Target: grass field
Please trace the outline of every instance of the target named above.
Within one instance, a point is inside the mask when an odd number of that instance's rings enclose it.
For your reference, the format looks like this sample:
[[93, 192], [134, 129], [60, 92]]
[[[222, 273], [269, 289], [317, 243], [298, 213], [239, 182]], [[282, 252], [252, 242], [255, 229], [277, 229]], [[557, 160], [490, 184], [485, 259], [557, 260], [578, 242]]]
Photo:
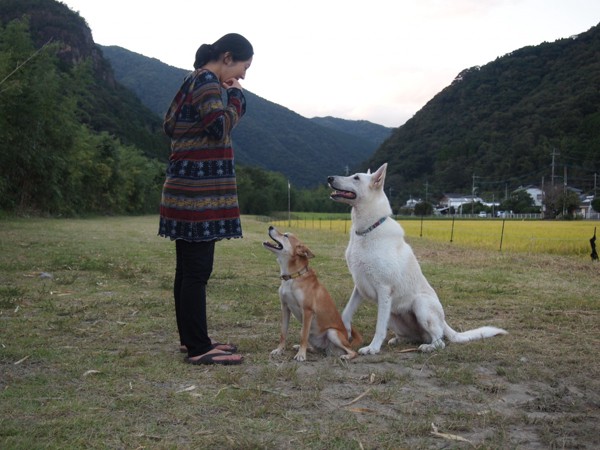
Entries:
[[[7, 219], [0, 221], [0, 449], [142, 449], [440, 449], [444, 448], [515, 449], [597, 448], [600, 413], [600, 361], [594, 357], [600, 344], [599, 263], [593, 263], [584, 251], [567, 255], [543, 252], [530, 244], [524, 251], [494, 251], [462, 243], [457, 232], [454, 242], [414, 233], [419, 222], [403, 223], [424, 273], [441, 298], [449, 324], [459, 330], [487, 324], [508, 329], [509, 335], [467, 344], [450, 344], [442, 351], [426, 355], [403, 351], [415, 345], [384, 346], [380, 355], [362, 356], [346, 364], [336, 357], [310, 353], [307, 363], [295, 363], [291, 348], [281, 360], [268, 356], [277, 345], [279, 329], [278, 266], [272, 254], [261, 247], [269, 224], [244, 216], [244, 239], [218, 243], [214, 273], [208, 286], [209, 322], [214, 338], [237, 343], [246, 361], [238, 367], [201, 367], [185, 364], [178, 348], [171, 289], [174, 266], [174, 243], [156, 236], [158, 217], [115, 217], [77, 220], [39, 219]], [[353, 287], [343, 257], [348, 236], [341, 231], [296, 226], [281, 230], [294, 232], [317, 254], [311, 263], [341, 310]], [[375, 327], [375, 305], [363, 304], [356, 315], [354, 324], [369, 342]], [[293, 321], [289, 344], [298, 342], [299, 324]], [[589, 241], [590, 230], [584, 227], [580, 235]]]

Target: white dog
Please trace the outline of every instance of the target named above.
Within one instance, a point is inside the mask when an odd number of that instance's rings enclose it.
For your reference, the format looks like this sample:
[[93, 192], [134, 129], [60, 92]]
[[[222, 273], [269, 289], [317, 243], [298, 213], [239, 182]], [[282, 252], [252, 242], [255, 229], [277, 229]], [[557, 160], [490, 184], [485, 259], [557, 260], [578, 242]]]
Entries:
[[378, 354], [386, 336], [388, 327], [396, 334], [388, 343], [395, 344], [401, 338], [424, 343], [418, 349], [424, 353], [444, 348], [444, 336], [451, 342], [465, 342], [507, 333], [504, 329], [487, 326], [463, 332], [456, 332], [446, 323], [443, 309], [436, 293], [424, 276], [412, 249], [404, 240], [404, 229], [389, 216], [393, 213], [384, 191], [384, 183], [387, 166], [386, 162], [374, 173], [359, 173], [348, 177], [332, 176], [327, 179], [333, 191], [331, 195], [332, 200], [346, 203], [352, 206], [352, 223], [349, 242], [345, 255], [355, 286], [350, 298], [342, 314], [342, 319], [347, 330], [351, 329], [352, 317], [363, 299], [374, 300], [379, 306], [375, 334], [369, 346], [358, 349], [360, 354]]

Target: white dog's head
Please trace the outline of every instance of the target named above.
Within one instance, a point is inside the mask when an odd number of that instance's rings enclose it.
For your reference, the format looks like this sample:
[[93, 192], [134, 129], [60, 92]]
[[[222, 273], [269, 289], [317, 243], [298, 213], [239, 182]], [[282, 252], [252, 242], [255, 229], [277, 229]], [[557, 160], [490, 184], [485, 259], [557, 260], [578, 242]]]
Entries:
[[334, 191], [329, 195], [332, 200], [345, 203], [354, 206], [359, 203], [366, 202], [375, 201], [382, 197], [387, 165], [385, 162], [377, 171], [371, 174], [370, 170], [366, 173], [358, 173], [347, 177], [337, 176], [332, 176], [328, 177], [328, 184]]
[[277, 258], [282, 270], [288, 270], [292, 271], [297, 267], [301, 268], [307, 265], [309, 259], [314, 257], [312, 251], [295, 236], [290, 233], [281, 233], [274, 226], [269, 226], [269, 235], [272, 241], [266, 241], [262, 243], [264, 247], [277, 255]]

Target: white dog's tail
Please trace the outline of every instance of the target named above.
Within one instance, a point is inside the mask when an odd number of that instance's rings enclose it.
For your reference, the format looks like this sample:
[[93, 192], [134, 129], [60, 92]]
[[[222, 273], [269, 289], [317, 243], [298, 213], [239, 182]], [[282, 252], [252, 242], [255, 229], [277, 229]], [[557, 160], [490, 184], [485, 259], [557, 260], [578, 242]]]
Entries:
[[444, 329], [444, 335], [450, 342], [457, 343], [462, 343], [482, 339], [504, 334], [509, 334], [506, 330], [490, 326], [485, 326], [462, 332], [457, 332], [454, 330], [446, 323]]

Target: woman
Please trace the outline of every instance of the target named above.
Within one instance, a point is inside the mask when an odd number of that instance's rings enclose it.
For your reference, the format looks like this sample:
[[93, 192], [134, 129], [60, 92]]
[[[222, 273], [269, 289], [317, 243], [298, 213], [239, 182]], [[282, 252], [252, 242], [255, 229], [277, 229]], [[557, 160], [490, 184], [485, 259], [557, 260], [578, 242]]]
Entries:
[[[188, 354], [187, 361], [192, 364], [240, 364], [243, 359], [234, 345], [212, 342], [208, 335], [206, 312], [206, 285], [212, 272], [215, 244], [218, 240], [242, 237], [231, 135], [231, 131], [245, 113], [246, 103], [239, 80], [244, 79], [253, 57], [253, 48], [249, 41], [239, 34], [227, 34], [212, 44], [202, 44], [197, 52], [194, 65], [195, 71], [186, 77], [165, 115], [164, 130], [171, 139], [171, 153], [161, 199], [159, 235], [176, 241], [176, 266], [174, 286], [176, 317], [182, 351]], [[222, 89], [226, 89], [227, 103], [222, 102]]]

